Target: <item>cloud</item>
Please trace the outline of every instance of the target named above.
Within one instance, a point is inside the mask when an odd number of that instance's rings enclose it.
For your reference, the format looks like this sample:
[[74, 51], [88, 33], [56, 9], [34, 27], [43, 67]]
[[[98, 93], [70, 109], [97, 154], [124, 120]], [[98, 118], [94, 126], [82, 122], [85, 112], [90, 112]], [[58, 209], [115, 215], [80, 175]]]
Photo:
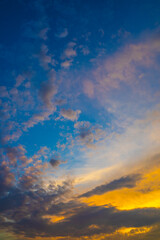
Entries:
[[95, 188], [92, 190], [85, 193], [80, 196], [81, 197], [89, 197], [93, 195], [100, 195], [105, 193], [111, 191], [118, 189], [125, 188], [131, 188], [135, 187], [135, 186], [137, 182], [138, 180], [139, 182], [140, 176], [141, 175], [136, 174], [135, 175], [131, 175], [124, 177], [122, 177], [120, 178], [110, 182], [111, 183], [104, 184]]
[[[0, 199], [0, 211], [4, 217], [0, 221], [4, 229], [8, 229], [8, 224], [10, 225], [10, 229], [19, 236], [29, 238], [40, 237], [38, 238], [65, 237], [72, 239], [87, 237], [91, 240], [95, 235], [100, 236], [104, 234], [108, 234], [108, 238], [117, 234], [118, 230], [120, 234], [122, 228], [132, 228], [134, 234], [137, 234], [138, 228], [151, 228], [158, 224], [160, 220], [160, 209], [152, 207], [126, 210], [121, 210], [111, 206], [110, 202], [106, 202], [103, 206], [89, 206], [85, 203], [81, 202], [70, 194], [73, 186], [73, 181], [67, 179], [61, 183], [55, 181], [45, 182], [43, 178], [39, 174], [34, 171], [27, 174], [25, 173], [19, 178], [17, 183], [13, 186], [14, 181], [11, 177], [6, 181], [8, 178], [9, 169], [2, 168], [2, 172], [6, 173], [5, 175], [1, 174], [1, 183], [5, 183], [2, 188], [2, 197]], [[127, 188], [127, 191], [135, 187], [136, 183], [139, 183], [139, 175], [129, 175], [115, 180], [107, 184], [104, 184], [90, 191], [86, 198], [93, 194], [103, 194], [104, 192], [116, 190], [122, 190], [122, 188]], [[38, 155], [47, 153], [48, 149], [44, 147], [39, 150], [35, 159], [39, 159]], [[146, 176], [150, 177], [149, 178], [152, 184], [155, 177], [154, 173], [150, 176], [147, 171]], [[143, 202], [146, 195], [146, 193], [140, 192], [143, 196]], [[25, 152], [24, 148], [21, 145], [20, 149]], [[53, 158], [53, 162], [58, 161]], [[10, 220], [6, 223], [6, 218]], [[124, 236], [123, 231], [120, 236]], [[54, 221], [56, 218], [61, 220]], [[124, 195], [127, 199], [127, 194]], [[112, 199], [115, 201], [116, 197]], [[142, 231], [141, 234], [146, 233]], [[144, 177], [141, 179], [143, 181]], [[23, 236], [21, 235], [23, 231]]]
[[55, 74], [53, 70], [51, 70], [50, 73], [50, 77], [48, 81], [46, 81], [42, 82], [39, 90], [39, 95], [43, 101], [43, 102], [47, 108], [51, 108], [53, 104], [52, 101], [52, 100], [54, 96], [57, 92], [57, 86], [55, 84]]
[[73, 121], [75, 121], [79, 118], [79, 114], [82, 112], [79, 110], [77, 110], [75, 111], [71, 109], [66, 109], [62, 108], [60, 112], [61, 116], [65, 118], [66, 119]]
[[0, 86], [0, 97], [3, 98], [8, 98], [9, 96], [6, 86]]
[[47, 34], [49, 30], [49, 28], [47, 27], [42, 29], [41, 29], [39, 33], [39, 37], [43, 39], [43, 40], [47, 40]]
[[73, 61], [74, 60], [67, 60], [61, 63], [61, 65], [62, 67], [67, 68], [71, 66]]
[[[22, 228], [25, 232], [26, 227], [24, 223], [26, 219], [30, 221], [32, 219], [43, 222], [42, 228], [44, 228], [46, 222], [49, 223], [47, 219], [43, 221], [43, 216], [49, 214], [51, 207], [57, 206], [57, 210], [52, 210], [55, 211], [61, 211], [59, 208], [60, 204], [59, 204], [65, 195], [67, 195], [71, 190], [71, 182], [62, 182], [61, 185], [49, 182], [51, 183], [47, 186], [42, 185], [44, 183], [39, 181], [35, 184], [28, 184], [28, 178], [23, 178], [23, 182], [26, 185], [22, 184], [22, 182], [18, 183], [17, 187], [13, 186], [9, 189], [5, 186], [5, 190], [10, 192], [4, 194], [0, 199], [0, 212], [3, 213], [3, 217], [10, 218], [10, 228], [20, 236]], [[9, 226], [4, 224], [6, 223], [5, 218], [2, 220], [1, 218], [1, 226], [3, 225], [5, 229]], [[31, 235], [34, 235], [31, 230]], [[36, 225], [35, 228], [36, 230]]]
[[14, 174], [11, 172], [9, 167], [4, 165], [1, 165], [0, 168], [0, 195], [5, 192], [10, 190], [10, 188], [14, 185], [15, 179]]
[[34, 184], [36, 184], [38, 179], [39, 178], [35, 175], [37, 174], [33, 175], [23, 175], [23, 176], [19, 178], [19, 183], [22, 189], [30, 189], [34, 187]]
[[68, 58], [73, 57], [75, 57], [77, 54], [75, 50], [72, 48], [71, 47], [67, 48], [64, 52], [64, 56]]
[[50, 163], [53, 168], [57, 167], [62, 163], [60, 162], [62, 161], [58, 160], [52, 158], [50, 161]]
[[[152, 207], [159, 208], [160, 204], [158, 200], [160, 192], [159, 187], [160, 180], [159, 182], [160, 170], [160, 160], [159, 156], [152, 156], [140, 166], [131, 166], [131, 170], [130, 168], [129, 171], [133, 171], [135, 172], [127, 176], [137, 176], [137, 181], [129, 182], [125, 184], [125, 180], [124, 182], [125, 177], [121, 177], [120, 179], [108, 182], [110, 184], [103, 184], [97, 187], [92, 190], [87, 192], [86, 197], [84, 192], [84, 196], [81, 200], [91, 206], [100, 206], [109, 205], [116, 206], [117, 209], [122, 210], [129, 210], [139, 208], [148, 208]], [[129, 170], [125, 170], [125, 172]], [[145, 202], [144, 200], [145, 197]]]
[[75, 47], [76, 43], [74, 42], [69, 42], [66, 49], [64, 51], [61, 57], [61, 58], [63, 61], [61, 64], [61, 66], [67, 68], [71, 66], [74, 58], [75, 57], [77, 56], [77, 51], [76, 53]]
[[92, 81], [87, 80], [83, 82], [83, 90], [86, 95], [90, 98], [92, 98], [94, 95], [94, 85]]
[[42, 43], [40, 53], [38, 55], [34, 55], [39, 58], [40, 64], [45, 70], [48, 70], [49, 69], [49, 65], [52, 65], [52, 57], [49, 53], [49, 49], [48, 49], [47, 45], [43, 44]]
[[81, 52], [82, 50], [83, 55], [88, 55], [90, 52], [88, 48], [89, 47], [82, 47]]
[[[133, 173], [133, 169], [138, 165], [140, 168], [143, 159], [148, 159], [148, 164], [154, 156], [159, 152], [159, 148], [160, 140], [159, 135], [157, 134], [160, 130], [158, 122], [160, 118], [159, 113], [159, 107], [157, 106], [154, 114], [154, 111], [144, 115], [140, 120], [135, 120], [130, 124], [126, 124], [124, 128], [120, 128], [121, 133], [117, 134], [118, 128], [108, 133], [110, 126], [102, 129], [105, 134], [100, 136], [99, 140], [95, 141], [95, 147], [91, 149], [87, 148], [81, 152], [79, 157], [84, 160], [83, 165], [78, 167], [80, 168], [75, 168], [74, 173], [76, 177], [80, 180], [78, 187], [80, 188], [80, 184], [87, 187], [93, 184], [100, 185], [104, 181], [110, 181], [123, 176], [124, 171], [128, 171], [128, 174]], [[85, 137], [81, 140], [82, 142], [89, 137], [90, 137], [90, 133], [87, 129], [92, 129], [87, 127], [84, 136]]]
[[24, 163], [27, 163], [27, 157], [25, 155], [25, 149], [20, 145], [17, 147], [9, 147], [9, 146], [5, 148], [6, 154], [9, 160], [9, 164], [14, 165], [16, 165], [18, 161], [20, 161]]
[[30, 128], [41, 122], [45, 121], [50, 119], [50, 117], [56, 109], [57, 102], [53, 102], [54, 96], [57, 94], [58, 90], [56, 83], [55, 71], [52, 69], [50, 69], [48, 73], [48, 80], [41, 82], [40, 87], [38, 91], [38, 96], [42, 101], [43, 104], [40, 105], [37, 113], [34, 113], [32, 117], [25, 122], [22, 123], [23, 129], [25, 131], [29, 128]]
[[81, 139], [85, 139], [86, 138], [90, 135], [91, 135], [91, 130], [89, 129], [84, 128], [80, 128], [80, 135], [79, 135]]
[[94, 133], [93, 133], [92, 129], [87, 128], [83, 127], [82, 126], [79, 130], [79, 135], [78, 135], [82, 144], [84, 144], [89, 147], [94, 143], [95, 137]]
[[[143, 117], [144, 112], [147, 110], [148, 106], [154, 107], [154, 105], [158, 100], [158, 93], [159, 85], [157, 76], [159, 76], [159, 64], [158, 59], [160, 52], [159, 35], [154, 33], [149, 33], [151, 34], [140, 36], [139, 41], [126, 43], [123, 47], [119, 48], [115, 53], [102, 58], [101, 62], [97, 57], [96, 67], [87, 73], [87, 77], [83, 75], [83, 93], [90, 98], [96, 99], [100, 105], [106, 109], [106, 113], [113, 114], [112, 119], [116, 118], [118, 122], [119, 121], [123, 121], [125, 123], [130, 120], [133, 120], [137, 117]], [[157, 87], [156, 90], [153, 85], [153, 81]]]
[[25, 76], [24, 76], [20, 74], [16, 77], [16, 83], [15, 87], [19, 87], [23, 82], [25, 80]]
[[67, 37], [68, 33], [68, 29], [66, 28], [63, 29], [63, 30], [56, 34], [54, 35], [59, 38], [63, 38]]
[[92, 148], [97, 144], [95, 143], [105, 138], [106, 134], [106, 133], [102, 128], [102, 126], [98, 125], [91, 125], [91, 123], [86, 121], [79, 121], [74, 124], [75, 130], [76, 128], [75, 132], [77, 136], [75, 142], [76, 144], [80, 146], [81, 145], [86, 146], [90, 148]]
[[78, 121], [74, 124], [74, 128], [78, 129], [85, 128], [89, 128], [91, 125], [92, 124], [88, 121]]
[[136, 84], [138, 80], [138, 75], [143, 72], [141, 72], [141, 67], [146, 68], [153, 66], [155, 62], [156, 58], [156, 57], [160, 52], [160, 46], [159, 35], [157, 34], [147, 38], [142, 42], [126, 44], [127, 45], [113, 55], [105, 60], [101, 66], [97, 68], [94, 72], [94, 76], [98, 84], [102, 91], [102, 87], [105, 91], [108, 91], [112, 89], [116, 89], [120, 88], [120, 84], [123, 83], [128, 84], [132, 84], [132, 85]]
[[38, 124], [39, 123], [41, 123], [50, 119], [50, 117], [56, 109], [57, 108], [53, 105], [49, 105], [49, 109], [42, 111], [39, 113], [35, 114], [27, 121], [22, 124], [23, 126], [23, 130], [26, 131], [27, 131], [27, 129], [31, 128]]
[[12, 141], [17, 141], [20, 137], [22, 135], [22, 131], [19, 129], [16, 130], [10, 134], [6, 133], [4, 133], [4, 136], [2, 138], [2, 142], [5, 143]]
[[43, 219], [38, 217], [26, 218], [21, 219], [18, 224], [15, 224], [16, 229], [15, 231], [16, 233], [24, 231], [26, 237], [44, 236], [47, 237], [68, 237], [78, 238], [86, 236], [91, 237], [97, 234], [102, 234], [106, 233], [109, 234], [113, 234], [122, 227], [136, 227], [151, 226], [158, 223], [160, 219], [159, 209], [150, 208], [148, 209], [137, 209], [129, 211], [119, 211], [112, 207], [105, 208], [103, 207], [90, 207], [84, 206], [79, 208], [74, 215], [66, 219], [59, 222], [53, 223], [49, 223], [48, 219]]
[[38, 91], [38, 96], [42, 101], [43, 104], [40, 105], [37, 113], [34, 113], [32, 117], [27, 121], [22, 123], [23, 129], [25, 131], [29, 128], [30, 128], [41, 122], [45, 121], [50, 119], [50, 117], [56, 109], [56, 105], [57, 103], [53, 101], [54, 96], [57, 94], [58, 90], [58, 88], [56, 82], [55, 71], [52, 69], [50, 69], [48, 73], [48, 80], [41, 82], [40, 87]]

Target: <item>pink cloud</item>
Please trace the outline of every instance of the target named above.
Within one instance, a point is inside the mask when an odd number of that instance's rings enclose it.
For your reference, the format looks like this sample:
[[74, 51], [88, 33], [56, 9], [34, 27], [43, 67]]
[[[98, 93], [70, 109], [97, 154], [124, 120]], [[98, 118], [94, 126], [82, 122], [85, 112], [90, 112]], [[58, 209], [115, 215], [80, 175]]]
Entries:
[[83, 82], [83, 90], [86, 95], [91, 98], [94, 96], [94, 85], [92, 81], [88, 80], [87, 80]]

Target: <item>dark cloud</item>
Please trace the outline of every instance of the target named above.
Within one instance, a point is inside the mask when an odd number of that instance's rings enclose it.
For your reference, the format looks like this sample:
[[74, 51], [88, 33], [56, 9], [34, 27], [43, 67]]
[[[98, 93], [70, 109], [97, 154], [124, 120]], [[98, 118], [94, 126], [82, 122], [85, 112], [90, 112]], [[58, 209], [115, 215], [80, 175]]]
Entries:
[[[35, 221], [43, 223], [42, 230], [45, 225], [44, 223], [48, 220], [43, 220], [43, 216], [51, 212], [55, 213], [57, 210], [57, 214], [63, 209], [64, 211], [64, 206], [59, 204], [55, 210], [55, 206], [60, 202], [60, 199], [63, 199], [71, 190], [71, 182], [64, 181], [61, 185], [53, 184], [55, 183], [50, 183], [49, 186], [44, 188], [40, 182], [29, 187], [25, 188], [21, 184], [17, 184], [17, 186], [11, 186], [10, 189], [6, 188], [4, 190], [8, 192], [4, 192], [0, 196], [0, 211], [3, 215], [3, 217], [11, 220], [10, 227], [19, 234], [21, 234], [21, 230], [25, 232], [25, 225], [21, 224], [25, 222], [27, 217], [27, 221], [31, 221], [33, 218], [33, 226]], [[5, 219], [3, 222], [1, 219], [1, 224], [5, 226]]]
[[[122, 211], [110, 206], [103, 206], [99, 207], [95, 206], [89, 206], [84, 203], [82, 203], [76, 198], [71, 201], [67, 201], [68, 197], [72, 189], [72, 181], [65, 181], [61, 184], [57, 184], [51, 181], [47, 187], [36, 173], [28, 175], [25, 174], [21, 176], [16, 184], [13, 185], [14, 181], [14, 177], [9, 168], [5, 166], [1, 166], [0, 173], [0, 177], [1, 183], [0, 187], [1, 191], [0, 198], [0, 211], [4, 217], [0, 219], [1, 227], [8, 229], [8, 225], [13, 232], [19, 235], [23, 234], [26, 237], [30, 237], [32, 238], [40, 236], [44, 237], [75, 237], [80, 238], [86, 236], [93, 236], [94, 234], [113, 233], [121, 227], [137, 227], [150, 226], [156, 224], [160, 221], [160, 209], [156, 208], [150, 208], [127, 210]], [[106, 191], [124, 187], [132, 188], [140, 177], [137, 175], [133, 175], [125, 177], [113, 181], [109, 184], [102, 186], [98, 192], [101, 193], [105, 190]], [[50, 218], [44, 216], [65, 216], [64, 220], [55, 223], [50, 222]], [[59, 160], [52, 159], [54, 163]], [[9, 222], [8, 222], [4, 219], [9, 219]]]
[[79, 135], [81, 139], [85, 139], [92, 134], [91, 130], [89, 129], [84, 128], [80, 128], [80, 134]]
[[92, 190], [87, 192], [80, 196], [81, 197], [89, 197], [93, 195], [100, 195], [104, 193], [118, 189], [125, 188], [133, 188], [136, 184], [139, 179], [140, 179], [140, 175], [138, 174], [134, 174], [136, 175], [131, 175], [117, 179], [109, 183], [105, 184], [102, 185], [97, 187]]
[[[6, 213], [11, 210], [13, 211], [11, 212], [17, 211], [23, 204], [26, 199], [26, 195], [21, 192], [20, 189], [18, 189], [14, 187], [12, 187], [8, 193], [8, 194], [3, 195], [3, 197], [0, 197], [0, 212]], [[6, 188], [5, 190], [7, 190]], [[6, 215], [7, 217], [7, 214]]]
[[90, 146], [91, 143], [92, 145], [95, 139], [95, 136], [91, 129], [85, 128], [86, 127], [81, 127], [79, 130], [79, 137], [82, 143], [86, 145], [86, 146]]
[[92, 125], [88, 122], [84, 121], [80, 121], [73, 125], [76, 129], [77, 134], [78, 132], [78, 136], [79, 144], [85, 145], [90, 148], [94, 146], [93, 145], [101, 139], [105, 139], [103, 138], [107, 135], [106, 134], [103, 129], [102, 131], [102, 126], [97, 124], [98, 125]]
[[[50, 223], [48, 219], [38, 218], [40, 217], [27, 218], [23, 218], [19, 223], [15, 225], [15, 229], [16, 233], [24, 231], [26, 237], [33, 237], [37, 236], [50, 237], [66, 236], [75, 237], [91, 236], [95, 234], [101, 234], [105, 233], [109, 234], [113, 233], [117, 230], [122, 227], [138, 227], [149, 226], [158, 223], [160, 220], [160, 210], [153, 208], [141, 209], [137, 209], [126, 211], [120, 211], [112, 207], [107, 208], [101, 207], [92, 207], [84, 206], [79, 208], [75, 214], [69, 218], [68, 218], [63, 221], [55, 223]], [[92, 226], [96, 226], [95, 228], [90, 227]]]
[[52, 167], [58, 167], [61, 163], [61, 161], [59, 160], [57, 160], [53, 158], [50, 160], [50, 165], [51, 163]]

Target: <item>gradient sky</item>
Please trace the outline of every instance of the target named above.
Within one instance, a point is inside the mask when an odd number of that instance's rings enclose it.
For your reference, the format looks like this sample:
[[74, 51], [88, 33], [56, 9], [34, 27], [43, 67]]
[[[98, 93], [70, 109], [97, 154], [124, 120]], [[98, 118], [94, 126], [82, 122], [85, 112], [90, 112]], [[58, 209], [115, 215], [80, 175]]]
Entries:
[[160, 240], [160, 234], [160, 0], [154, 0], [45, 0], [0, 0], [0, 121], [0, 240], [27, 240], [31, 239], [42, 240], [125, 240]]

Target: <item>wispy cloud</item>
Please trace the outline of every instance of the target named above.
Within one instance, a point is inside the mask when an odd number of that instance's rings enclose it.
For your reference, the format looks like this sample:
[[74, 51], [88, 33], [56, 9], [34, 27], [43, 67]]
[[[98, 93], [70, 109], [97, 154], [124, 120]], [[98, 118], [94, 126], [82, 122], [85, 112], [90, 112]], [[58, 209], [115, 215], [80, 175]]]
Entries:
[[49, 80], [47, 81], [42, 82], [39, 90], [39, 94], [45, 106], [45, 107], [50, 108], [51, 108], [53, 104], [52, 101], [52, 100], [54, 96], [57, 92], [57, 86], [55, 84], [55, 74], [54, 70], [51, 70], [49, 75]]
[[56, 34], [54, 35], [59, 38], [63, 38], [67, 37], [68, 33], [68, 29], [66, 28], [65, 28], [61, 31], [60, 31]]
[[[103, 102], [105, 95], [108, 99], [111, 98], [111, 93], [120, 91], [122, 92], [125, 86], [133, 90], [138, 93], [138, 88], [147, 90], [147, 84], [152, 81], [146, 76], [144, 80], [139, 77], [146, 73], [147, 69], [154, 68], [157, 72], [156, 62], [156, 58], [159, 53], [159, 35], [156, 33], [151, 36], [146, 36], [146, 35], [142, 37], [143, 40], [140, 39], [139, 42], [127, 44], [111, 56], [110, 56], [101, 62], [99, 67], [96, 68], [91, 74], [93, 80], [84, 80], [84, 93], [89, 97], [97, 96], [98, 94], [99, 101]], [[139, 94], [144, 94], [144, 90], [140, 90]], [[114, 104], [114, 99], [112, 99], [112, 100]]]
[[111, 183], [104, 184], [95, 188], [92, 190], [86, 193], [85, 193], [79, 197], [89, 197], [93, 195], [100, 195], [109, 191], [112, 191], [117, 189], [126, 188], [133, 188], [138, 180], [140, 179], [140, 175], [136, 174], [138, 175], [131, 175], [124, 177], [115, 180], [110, 182]]
[[67, 47], [64, 51], [61, 57], [63, 61], [61, 64], [61, 66], [67, 68], [71, 66], [73, 62], [74, 57], [78, 56], [77, 55], [77, 52], [75, 48], [76, 47], [76, 43], [74, 42], [69, 42], [67, 45]]

